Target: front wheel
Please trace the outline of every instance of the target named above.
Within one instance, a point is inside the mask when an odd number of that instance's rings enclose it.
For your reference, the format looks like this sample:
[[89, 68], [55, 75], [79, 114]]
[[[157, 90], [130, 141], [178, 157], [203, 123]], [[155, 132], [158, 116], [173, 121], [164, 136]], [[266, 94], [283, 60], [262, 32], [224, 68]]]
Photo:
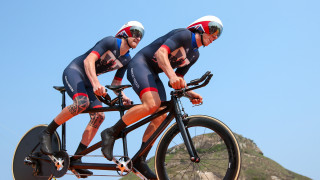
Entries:
[[179, 129], [176, 123], [171, 126], [163, 135], [157, 147], [155, 159], [155, 167], [158, 178], [162, 180], [167, 179], [175, 180], [176, 179], [182, 180], [183, 179], [203, 179], [207, 180], [218, 179], [231, 180], [238, 179], [240, 171], [240, 166], [241, 162], [240, 151], [236, 138], [228, 127], [220, 121], [214, 118], [207, 116], [192, 116], [188, 118], [186, 128], [190, 134], [193, 144], [200, 159], [200, 163], [192, 162], [190, 158]]

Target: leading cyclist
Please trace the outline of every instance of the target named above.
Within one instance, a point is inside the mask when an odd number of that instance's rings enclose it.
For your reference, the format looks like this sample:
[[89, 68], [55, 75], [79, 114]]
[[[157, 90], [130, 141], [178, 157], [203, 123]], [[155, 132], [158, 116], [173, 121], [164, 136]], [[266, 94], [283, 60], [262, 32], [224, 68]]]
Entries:
[[[99, 96], [104, 96], [107, 94], [104, 86], [101, 85], [97, 77], [102, 74], [115, 70], [117, 71], [111, 85], [120, 85], [128, 64], [131, 59], [129, 52], [129, 48], [135, 49], [144, 35], [144, 27], [140, 22], [134, 21], [130, 21], [122, 26], [115, 36], [108, 36], [97, 42], [92, 48], [82, 55], [74, 59], [66, 68], [63, 73], [63, 83], [69, 96], [73, 99], [73, 103], [62, 110], [43, 132], [40, 136], [40, 144], [42, 153], [49, 155], [54, 154], [51, 145], [51, 137], [54, 132], [59, 126], [88, 108], [97, 108], [102, 107], [102, 103], [96, 98], [95, 94]], [[75, 153], [75, 155], [86, 149], [94, 137], [105, 117], [103, 112], [98, 112], [96, 113], [90, 113], [90, 121], [83, 134], [82, 139]], [[91, 171], [83, 169], [75, 169], [80, 174], [84, 174], [80, 177], [84, 178], [88, 175], [92, 175]], [[124, 104], [128, 104], [132, 101], [123, 94]], [[71, 158], [71, 163], [76, 162], [81, 162], [81, 158], [76, 160]]]
[[[166, 94], [164, 86], [157, 74], [164, 72], [169, 79], [170, 85], [175, 89], [185, 88], [186, 83], [183, 78], [193, 64], [198, 60], [199, 54], [198, 48], [201, 46], [208, 46], [221, 35], [223, 28], [222, 22], [216, 16], [206, 16], [197, 20], [187, 27], [173, 30], [161, 37], [157, 39], [137, 53], [128, 65], [128, 69], [127, 76], [135, 91], [140, 97], [142, 104], [129, 109], [125, 115], [113, 126], [101, 132], [102, 144], [102, 153], [108, 160], [112, 160], [113, 156], [113, 147], [116, 138], [125, 127], [147, 116], [160, 110], [159, 108], [162, 101], [166, 101]], [[150, 149], [148, 149], [147, 153], [136, 162], [134, 163], [134, 167], [144, 175], [147, 179], [157, 179], [157, 177], [148, 167], [145, 160]], [[144, 134], [142, 142], [142, 146], [165, 119], [166, 114], [152, 121], [147, 128]], [[190, 90], [188, 94], [192, 103], [197, 104], [202, 103], [202, 96]], [[174, 71], [175, 67], [178, 70]]]

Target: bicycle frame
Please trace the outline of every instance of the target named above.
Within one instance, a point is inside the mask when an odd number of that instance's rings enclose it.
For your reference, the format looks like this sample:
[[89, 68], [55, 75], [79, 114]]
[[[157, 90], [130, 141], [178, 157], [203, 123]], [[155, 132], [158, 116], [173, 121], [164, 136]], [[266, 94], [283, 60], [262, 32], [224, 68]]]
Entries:
[[[137, 152], [131, 160], [134, 162], [145, 153], [148, 148], [150, 148], [161, 134], [168, 126], [172, 122], [173, 118], [175, 118], [185, 144], [190, 156], [190, 160], [194, 162], [199, 162], [200, 160], [197, 154], [188, 131], [184, 126], [188, 123], [182, 118], [183, 116], [179, 106], [178, 100], [182, 95], [183, 91], [178, 90], [171, 94], [171, 100], [169, 101], [162, 102], [160, 108], [163, 109], [145, 118], [130, 126], [125, 128], [121, 133], [117, 139], [122, 138], [123, 142], [123, 148], [124, 156], [128, 158], [127, 140], [126, 138], [127, 134], [142, 126], [156, 118], [164, 114], [169, 113], [165, 119], [147, 141], [143, 147]], [[121, 117], [123, 116], [125, 111], [137, 105], [123, 105], [122, 100], [122, 96], [120, 92], [118, 96], [119, 100], [119, 105], [112, 106], [108, 107], [94, 108], [85, 110], [83, 113], [105, 112], [114, 111], [119, 111]], [[85, 169], [108, 170], [119, 170], [117, 164], [99, 163], [75, 163], [69, 167], [75, 169]], [[212, 76], [208, 71], [202, 78], [192, 81], [187, 85], [196, 85], [198, 86], [188, 89], [191, 90], [196, 89], [207, 85], [210, 80]], [[92, 152], [101, 147], [102, 142], [100, 140], [99, 142], [89, 147], [77, 155], [71, 157], [74, 159], [78, 159], [82, 156], [86, 155]], [[62, 127], [62, 150], [65, 150], [66, 144], [66, 124], [64, 123]], [[65, 91], [63, 88], [53, 87], [62, 93], [62, 108], [66, 107], [65, 106]], [[200, 85], [197, 85], [205, 79], [207, 81]]]
[[[128, 154], [126, 137], [130, 132], [148, 123], [154, 119], [164, 114], [169, 112], [166, 118], [161, 124], [158, 129], [154, 132], [144, 145], [134, 156], [131, 160], [134, 162], [146, 152], [146, 149], [150, 148], [165, 129], [166, 129], [173, 119], [175, 117], [180, 128], [181, 126], [182, 135], [188, 150], [191, 155], [190, 157], [194, 157], [195, 152], [193, 146], [192, 142], [190, 140], [190, 136], [186, 131], [181, 117], [179, 117], [180, 111], [176, 112], [179, 109], [173, 105], [169, 102], [171, 101], [167, 101], [162, 103], [161, 107], [165, 108], [160, 111], [147, 117], [140, 121], [124, 129], [121, 134], [117, 139], [122, 138], [123, 142], [123, 146], [124, 156], [128, 157]], [[110, 170], [118, 170], [117, 165], [115, 164], [88, 163], [87, 163], [74, 163], [71, 168], [78, 169], [89, 169]], [[118, 110], [121, 111], [125, 109], [128, 109], [133, 106], [124, 106], [124, 108], [118, 107], [104, 107], [95, 109], [91, 109], [84, 112], [84, 113], [103, 112], [114, 111]], [[102, 142], [100, 140], [99, 142], [89, 147], [85, 150], [81, 152], [78, 156], [72, 157], [75, 159], [79, 158], [83, 155], [86, 155], [92, 152], [101, 147]], [[175, 103], [179, 103], [176, 101], [175, 99]]]

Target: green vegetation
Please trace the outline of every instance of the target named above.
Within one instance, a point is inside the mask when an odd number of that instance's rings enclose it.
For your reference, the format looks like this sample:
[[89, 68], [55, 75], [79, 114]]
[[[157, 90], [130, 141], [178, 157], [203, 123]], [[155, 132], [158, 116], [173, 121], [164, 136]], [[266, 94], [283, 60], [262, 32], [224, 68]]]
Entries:
[[[264, 156], [263, 153], [252, 140], [243, 137], [243, 136], [235, 134], [236, 137], [241, 150], [242, 163], [241, 167], [241, 171], [239, 180], [310, 180], [310, 178], [303, 176], [293, 172], [286, 169], [276, 162]], [[213, 134], [206, 134], [205, 137], [194, 137], [193, 140], [194, 142], [198, 142], [204, 139], [206, 140], [206, 147], [196, 147], [198, 153], [203, 154], [210, 159], [218, 159], [215, 164], [209, 165], [209, 168], [204, 166], [198, 166], [206, 172], [213, 172], [218, 177], [223, 177], [223, 171], [219, 172], [219, 167], [223, 167], [227, 166], [228, 162], [222, 157], [226, 156], [226, 149], [223, 144], [218, 141], [217, 135]], [[186, 156], [185, 146], [181, 144], [168, 149], [167, 161], [173, 158], [181, 158]], [[187, 160], [181, 160], [178, 164], [170, 165], [170, 163], [167, 164], [167, 173], [174, 173], [177, 169], [182, 169], [186, 167], [189, 163], [187, 158], [183, 158]], [[138, 178], [132, 173], [122, 178], [124, 180], [138, 180]], [[149, 167], [154, 170], [154, 156], [148, 160]]]

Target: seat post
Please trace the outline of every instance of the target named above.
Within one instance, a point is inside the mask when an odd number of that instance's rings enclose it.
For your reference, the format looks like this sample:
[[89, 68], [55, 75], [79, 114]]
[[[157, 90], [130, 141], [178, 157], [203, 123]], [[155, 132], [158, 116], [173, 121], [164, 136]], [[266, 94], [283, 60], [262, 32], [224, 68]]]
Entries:
[[[63, 123], [62, 126], [62, 150], [66, 151], [66, 123]], [[65, 96], [65, 92], [67, 91], [61, 91], [62, 95], [62, 106], [61, 104], [62, 110], [66, 107]]]
[[[122, 133], [123, 150], [124, 156], [128, 157], [128, 153], [127, 142], [126, 134]], [[123, 90], [121, 90], [116, 93], [118, 93], [119, 103], [120, 108], [121, 106], [120, 113], [121, 120], [123, 115], [124, 115], [124, 111], [125, 111], [123, 107], [123, 102], [122, 98], [123, 96], [121, 91]]]
[[[66, 90], [64, 86], [53, 86], [53, 88], [59, 91], [62, 95], [62, 105], [61, 103], [62, 111], [66, 106], [66, 102], [65, 98]], [[63, 123], [62, 126], [62, 150], [66, 151], [66, 123]]]

